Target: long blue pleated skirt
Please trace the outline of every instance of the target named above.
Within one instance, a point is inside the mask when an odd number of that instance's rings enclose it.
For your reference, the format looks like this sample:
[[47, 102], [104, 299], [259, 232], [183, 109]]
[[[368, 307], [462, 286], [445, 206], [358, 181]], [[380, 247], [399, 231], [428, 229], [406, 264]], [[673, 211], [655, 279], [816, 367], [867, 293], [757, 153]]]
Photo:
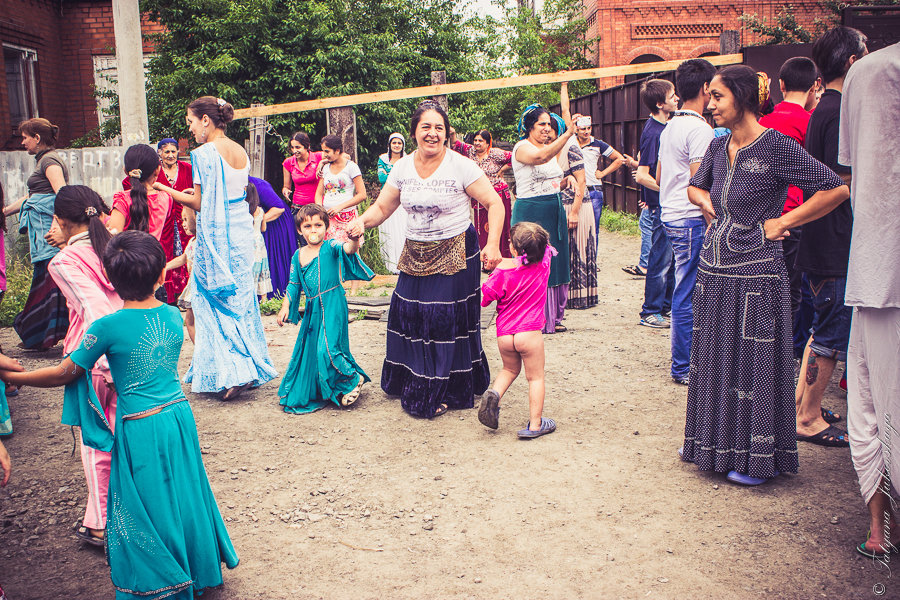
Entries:
[[391, 301], [387, 329], [387, 349], [382, 371], [381, 387], [388, 394], [400, 397], [402, 408], [412, 416], [431, 418], [442, 403], [452, 409], [473, 408], [474, 396], [482, 394], [488, 387], [490, 380], [489, 366], [482, 348], [480, 321], [480, 254], [477, 235], [472, 225], [466, 233], [466, 269], [453, 275], [434, 275], [419, 277], [401, 273]]

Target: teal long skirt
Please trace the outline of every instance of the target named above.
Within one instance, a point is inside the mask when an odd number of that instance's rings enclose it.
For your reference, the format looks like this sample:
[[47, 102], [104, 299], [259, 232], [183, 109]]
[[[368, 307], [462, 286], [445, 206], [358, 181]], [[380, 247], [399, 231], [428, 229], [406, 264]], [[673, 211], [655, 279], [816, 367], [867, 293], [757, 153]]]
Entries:
[[548, 231], [551, 245], [556, 249], [557, 253], [551, 260], [551, 266], [548, 287], [554, 287], [570, 283], [569, 236], [566, 216], [559, 193], [527, 198], [517, 198], [513, 206], [511, 220], [511, 225], [521, 222], [533, 222], [538, 224]]
[[112, 457], [108, 500], [107, 553], [117, 600], [192, 599], [195, 592], [222, 584], [221, 562], [231, 569], [238, 565], [238, 559], [215, 501], [202, 460], [194, 417], [187, 400], [165, 407], [160, 413], [141, 419], [118, 420]]

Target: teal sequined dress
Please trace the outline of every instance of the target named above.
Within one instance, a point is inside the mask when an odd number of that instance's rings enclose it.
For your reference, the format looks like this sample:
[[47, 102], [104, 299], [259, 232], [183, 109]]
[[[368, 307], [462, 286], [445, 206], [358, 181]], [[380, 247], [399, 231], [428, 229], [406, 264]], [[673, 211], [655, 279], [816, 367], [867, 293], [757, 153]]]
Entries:
[[368, 383], [369, 378], [353, 357], [349, 349], [348, 307], [342, 282], [350, 280], [371, 280], [375, 275], [357, 255], [347, 255], [338, 241], [328, 240], [322, 244], [318, 256], [305, 266], [300, 265], [299, 250], [293, 255], [286, 301], [290, 302], [289, 321], [295, 323], [299, 320], [299, 299], [301, 290], [307, 297], [304, 313], [294, 351], [279, 388], [280, 401], [286, 412], [298, 414], [312, 412], [332, 403], [340, 407], [340, 396], [353, 390], [362, 378]]
[[[95, 321], [84, 336], [81, 346], [69, 356], [74, 363], [88, 370], [106, 353], [118, 395], [117, 422], [113, 436], [86, 377], [67, 386], [62, 422], [81, 426], [86, 445], [112, 452], [107, 527], [107, 555], [117, 599], [191, 599], [196, 591], [222, 584], [221, 563], [233, 569], [239, 561], [215, 501], [202, 461], [194, 416], [180, 386], [177, 368], [183, 337], [183, 323], [178, 309], [165, 305], [152, 309], [123, 309]], [[158, 413], [136, 418], [160, 408]]]

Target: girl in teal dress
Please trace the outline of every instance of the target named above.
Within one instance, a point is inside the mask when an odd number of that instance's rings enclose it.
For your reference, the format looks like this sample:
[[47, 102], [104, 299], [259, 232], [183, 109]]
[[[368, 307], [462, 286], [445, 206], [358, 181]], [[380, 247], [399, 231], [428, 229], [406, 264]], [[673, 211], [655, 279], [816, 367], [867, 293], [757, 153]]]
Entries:
[[299, 319], [299, 300], [301, 289], [307, 298], [295, 348], [279, 388], [279, 396], [285, 412], [299, 414], [312, 412], [332, 403], [338, 406], [348, 406], [358, 399], [362, 384], [371, 380], [354, 359], [349, 349], [348, 308], [342, 282], [350, 280], [371, 280], [375, 275], [357, 255], [359, 240], [352, 238], [342, 244], [335, 240], [324, 240], [328, 225], [328, 214], [321, 205], [309, 204], [301, 207], [296, 216], [297, 229], [308, 243], [292, 256], [289, 284], [286, 291], [286, 298], [276, 320], [281, 327], [286, 321], [296, 323]]
[[[165, 254], [159, 242], [148, 233], [130, 230], [112, 237], [102, 259], [111, 283], [124, 302], [123, 309], [96, 320], [85, 333], [81, 345], [58, 365], [30, 372], [0, 371], [3, 380], [18, 385], [45, 387], [66, 386], [63, 410], [63, 424], [81, 426], [84, 444], [112, 454], [108, 502], [107, 555], [117, 600], [191, 599], [200, 590], [222, 584], [221, 563], [233, 569], [239, 562], [216, 503], [202, 462], [195, 421], [179, 382], [177, 367], [183, 339], [183, 323], [178, 309], [155, 300], [154, 291], [165, 283]], [[105, 353], [118, 395], [114, 436], [92, 387], [89, 370]]]

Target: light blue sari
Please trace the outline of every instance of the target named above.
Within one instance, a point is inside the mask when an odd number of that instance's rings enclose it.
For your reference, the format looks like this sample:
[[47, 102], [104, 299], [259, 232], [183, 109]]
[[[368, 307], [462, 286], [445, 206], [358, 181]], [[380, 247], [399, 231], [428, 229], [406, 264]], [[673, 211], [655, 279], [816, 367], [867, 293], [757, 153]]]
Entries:
[[254, 256], [253, 222], [243, 195], [237, 198], [227, 198], [225, 182], [224, 161], [212, 143], [207, 143], [191, 153], [194, 181], [201, 184], [201, 208], [197, 218], [197, 239], [192, 277], [196, 292], [191, 300], [196, 324], [196, 343], [191, 365], [184, 379], [195, 393], [210, 392], [214, 393], [245, 384], [260, 385], [276, 377], [277, 373], [269, 357], [251, 270]]

